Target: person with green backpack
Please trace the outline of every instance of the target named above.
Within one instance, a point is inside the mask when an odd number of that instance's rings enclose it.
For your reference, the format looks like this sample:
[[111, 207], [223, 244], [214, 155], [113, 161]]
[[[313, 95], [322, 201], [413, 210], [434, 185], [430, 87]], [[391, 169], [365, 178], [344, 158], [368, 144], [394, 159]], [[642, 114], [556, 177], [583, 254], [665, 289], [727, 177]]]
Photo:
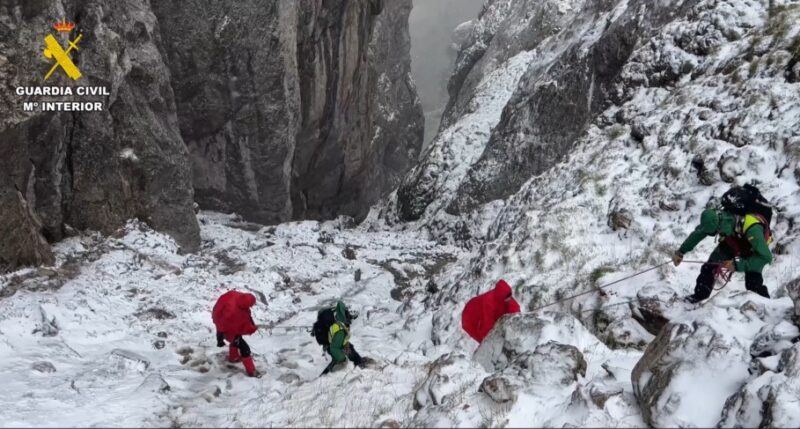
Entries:
[[330, 308], [326, 308], [318, 312], [317, 322], [313, 324], [311, 335], [316, 337], [317, 341], [330, 356], [332, 360], [322, 373], [324, 375], [333, 370], [336, 366], [349, 360], [359, 367], [363, 367], [367, 361], [359, 355], [355, 348], [350, 341], [350, 325], [353, 319], [357, 318], [357, 314], [351, 313], [342, 301], [337, 301], [336, 305]]
[[763, 297], [770, 298], [768, 290], [764, 285], [762, 272], [765, 266], [773, 261], [772, 254], [768, 247], [772, 240], [770, 226], [772, 208], [754, 185], [746, 185], [742, 187], [735, 186], [725, 193], [721, 200], [721, 208], [712, 208], [704, 210], [701, 215], [700, 223], [682, 244], [672, 257], [673, 262], [676, 267], [682, 262], [684, 255], [691, 251], [705, 238], [711, 236], [719, 236], [719, 243], [701, 269], [696, 281], [694, 294], [685, 298], [689, 303], [696, 303], [707, 299], [712, 293], [716, 274], [721, 271], [744, 272], [746, 289], [754, 292]]

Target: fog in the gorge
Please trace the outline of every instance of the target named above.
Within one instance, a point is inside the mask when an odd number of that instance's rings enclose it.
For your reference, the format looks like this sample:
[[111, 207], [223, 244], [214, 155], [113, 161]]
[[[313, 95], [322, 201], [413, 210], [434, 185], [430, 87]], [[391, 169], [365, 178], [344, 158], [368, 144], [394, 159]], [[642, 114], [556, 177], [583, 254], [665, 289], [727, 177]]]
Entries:
[[454, 29], [461, 23], [476, 18], [480, 11], [484, 0], [414, 0], [410, 20], [412, 71], [425, 114], [425, 144], [427, 145], [437, 133], [442, 112], [448, 100], [447, 84], [457, 53], [457, 48], [454, 44], [452, 34]]

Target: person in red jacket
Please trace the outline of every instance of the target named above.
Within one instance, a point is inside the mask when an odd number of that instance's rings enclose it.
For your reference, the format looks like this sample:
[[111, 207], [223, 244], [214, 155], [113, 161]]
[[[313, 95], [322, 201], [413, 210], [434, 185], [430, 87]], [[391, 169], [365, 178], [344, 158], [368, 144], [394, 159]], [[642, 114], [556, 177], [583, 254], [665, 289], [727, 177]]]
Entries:
[[220, 348], [225, 346], [223, 338], [229, 342], [229, 354], [228, 361], [233, 362], [242, 362], [248, 375], [252, 377], [258, 376], [251, 354], [249, 346], [241, 336], [256, 333], [257, 328], [252, 318], [250, 309], [256, 302], [256, 297], [250, 293], [242, 293], [235, 291], [229, 291], [222, 295], [215, 304], [212, 311], [212, 319], [215, 325], [217, 333], [217, 344]]
[[512, 296], [512, 289], [502, 278], [496, 285], [494, 289], [471, 299], [467, 303], [462, 314], [462, 327], [471, 337], [480, 343], [491, 330], [498, 319], [506, 314], [520, 312], [520, 306]]

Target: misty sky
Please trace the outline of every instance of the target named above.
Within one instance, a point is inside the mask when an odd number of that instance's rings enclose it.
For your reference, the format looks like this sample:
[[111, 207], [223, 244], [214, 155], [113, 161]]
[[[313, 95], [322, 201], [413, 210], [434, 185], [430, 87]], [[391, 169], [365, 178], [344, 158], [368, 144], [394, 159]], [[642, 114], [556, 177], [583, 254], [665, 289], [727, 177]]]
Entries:
[[452, 30], [461, 23], [476, 18], [484, 0], [413, 0], [413, 7], [410, 18], [412, 72], [426, 116], [425, 139], [426, 144], [435, 136], [443, 109], [448, 99], [447, 84], [457, 52], [452, 47]]

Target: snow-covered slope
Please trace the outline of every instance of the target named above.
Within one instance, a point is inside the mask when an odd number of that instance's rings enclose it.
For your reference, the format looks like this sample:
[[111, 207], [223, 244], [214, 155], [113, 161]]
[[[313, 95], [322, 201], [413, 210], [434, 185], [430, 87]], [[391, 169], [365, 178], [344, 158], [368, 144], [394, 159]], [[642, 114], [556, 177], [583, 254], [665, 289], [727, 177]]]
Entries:
[[[371, 212], [364, 225], [307, 222], [264, 228], [210, 212], [200, 215], [204, 247], [198, 255], [179, 255], [172, 241], [134, 222], [113, 237], [77, 236], [56, 247], [57, 267], [22, 271], [0, 278], [0, 341], [1, 375], [10, 387], [0, 393], [0, 409], [11, 410], [2, 424], [254, 426], [599, 426], [796, 426], [798, 381], [797, 317], [800, 313], [800, 272], [796, 263], [800, 194], [800, 1], [735, 0], [649, 1], [489, 0], [464, 45], [456, 73], [463, 78], [441, 132], [399, 189]], [[764, 273], [771, 301], [745, 291], [741, 274], [702, 306], [690, 306], [679, 299], [692, 292], [699, 265], [715, 245], [707, 239], [677, 268], [667, 263], [669, 256], [698, 222], [700, 212], [733, 184], [754, 181], [775, 205], [773, 262]], [[227, 287], [255, 290], [262, 298], [254, 317], [265, 326], [251, 341], [263, 379], [245, 379], [242, 369], [224, 364], [224, 349], [215, 348], [209, 313], [214, 298]], [[317, 309], [341, 297], [362, 314], [353, 327], [353, 342], [361, 352], [380, 361], [376, 368], [347, 370], [317, 379], [327, 360], [306, 331]], [[460, 330], [460, 314], [467, 299], [492, 287], [500, 277], [512, 284], [524, 313], [502, 319], [480, 347]], [[564, 299], [634, 275], [614, 286], [573, 299]], [[483, 178], [495, 188], [473, 187]]]
[[[700, 309], [687, 307], [676, 298], [692, 293], [699, 265], [688, 262], [676, 268], [668, 264], [608, 289], [546, 308], [571, 313], [607, 347], [648, 357], [657, 351], [644, 350], [663, 326], [691, 326], [705, 320], [715, 329], [700, 329], [696, 341], [711, 341], [716, 330], [726, 333], [716, 362], [696, 368], [687, 364], [685, 374], [670, 374], [650, 387], [644, 378], [647, 359], [632, 381], [649, 387], [634, 392], [643, 409], [651, 398], [656, 405], [640, 417], [651, 425], [735, 425], [732, 394], [750, 398], [744, 413], [756, 424], [792, 425], [788, 417], [777, 423], [766, 413], [777, 396], [793, 391], [793, 382], [779, 381], [771, 393], [752, 394], [768, 378], [745, 370], [763, 363], [749, 352], [760, 331], [771, 332], [792, 324], [791, 303], [785, 286], [800, 276], [794, 256], [800, 249], [796, 225], [800, 209], [800, 24], [800, 1], [605, 2], [604, 13], [593, 15], [585, 9], [576, 16], [596, 17], [601, 24], [581, 33], [577, 24], [569, 28], [570, 34], [579, 34], [559, 64], [584, 64], [589, 57], [588, 77], [604, 66], [619, 70], [598, 93], [594, 82], [581, 100], [562, 98], [562, 126], [574, 133], [572, 121], [587, 121], [572, 140], [562, 141], [538, 132], [553, 117], [542, 96], [570, 95], [571, 88], [549, 63], [541, 67], [532, 59], [479, 158], [454, 193], [452, 186], [440, 187], [436, 179], [464, 169], [444, 163], [421, 174], [413, 170], [400, 190], [373, 217], [376, 226], [395, 217], [415, 220], [399, 228], [420, 228], [437, 238], [474, 246], [470, 255], [458, 262], [440, 287], [442, 293], [426, 311], [435, 313], [433, 329], [437, 342], [465, 347], [458, 323], [462, 303], [502, 277], [514, 285], [518, 298], [531, 310], [664, 263], [699, 221], [699, 213], [732, 185], [755, 181], [776, 207], [774, 261], [765, 271], [766, 283], [774, 299], [768, 302], [745, 291], [741, 273], [718, 296]], [[629, 55], [618, 64], [606, 63], [597, 49], [616, 33], [630, 35], [628, 27], [637, 28]], [[520, 175], [529, 177], [511, 196], [496, 200], [492, 190], [464, 183], [520, 183]], [[695, 345], [670, 344], [679, 351], [669, 362], [705, 360], [709, 351]], [[705, 259], [715, 244], [709, 238], [686, 259]], [[761, 358], [776, 360], [786, 353], [784, 344]], [[791, 372], [773, 365], [774, 380], [785, 380]], [[444, 130], [439, 145], [459, 147], [458, 140], [448, 138]], [[433, 150], [422, 165], [430, 165], [442, 159]], [[701, 396], [714, 397], [699, 408], [692, 402]], [[470, 204], [456, 204], [455, 216], [448, 214], [462, 195]], [[564, 153], [545, 162], [542, 153]], [[468, 113], [473, 116], [484, 111], [477, 105]], [[785, 335], [797, 338], [796, 329]]]
[[[458, 256], [458, 249], [408, 239], [393, 233], [366, 234], [341, 228], [341, 224], [308, 222], [262, 228], [228, 216], [206, 213], [200, 216], [204, 249], [197, 255], [179, 255], [174, 241], [134, 221], [112, 237], [88, 236], [70, 238], [56, 247], [58, 269], [25, 270], [0, 278], [3, 311], [0, 315], [0, 374], [4, 387], [0, 393], [3, 426], [261, 426], [371, 426], [388, 419], [405, 420], [413, 410], [411, 393], [425, 373], [425, 364], [440, 352], [430, 343], [430, 318], [414, 321], [405, 317], [401, 301], [404, 294], [420, 289], [441, 264]], [[227, 348], [217, 348], [209, 312], [216, 298], [228, 288], [254, 292], [259, 298], [253, 316], [262, 329], [249, 339], [258, 368], [267, 375], [259, 379], [247, 378], [241, 366], [225, 363]], [[353, 325], [353, 343], [362, 354], [379, 360], [378, 368], [360, 370], [352, 368], [318, 379], [329, 359], [307, 331], [320, 308], [340, 298], [361, 314]]]

